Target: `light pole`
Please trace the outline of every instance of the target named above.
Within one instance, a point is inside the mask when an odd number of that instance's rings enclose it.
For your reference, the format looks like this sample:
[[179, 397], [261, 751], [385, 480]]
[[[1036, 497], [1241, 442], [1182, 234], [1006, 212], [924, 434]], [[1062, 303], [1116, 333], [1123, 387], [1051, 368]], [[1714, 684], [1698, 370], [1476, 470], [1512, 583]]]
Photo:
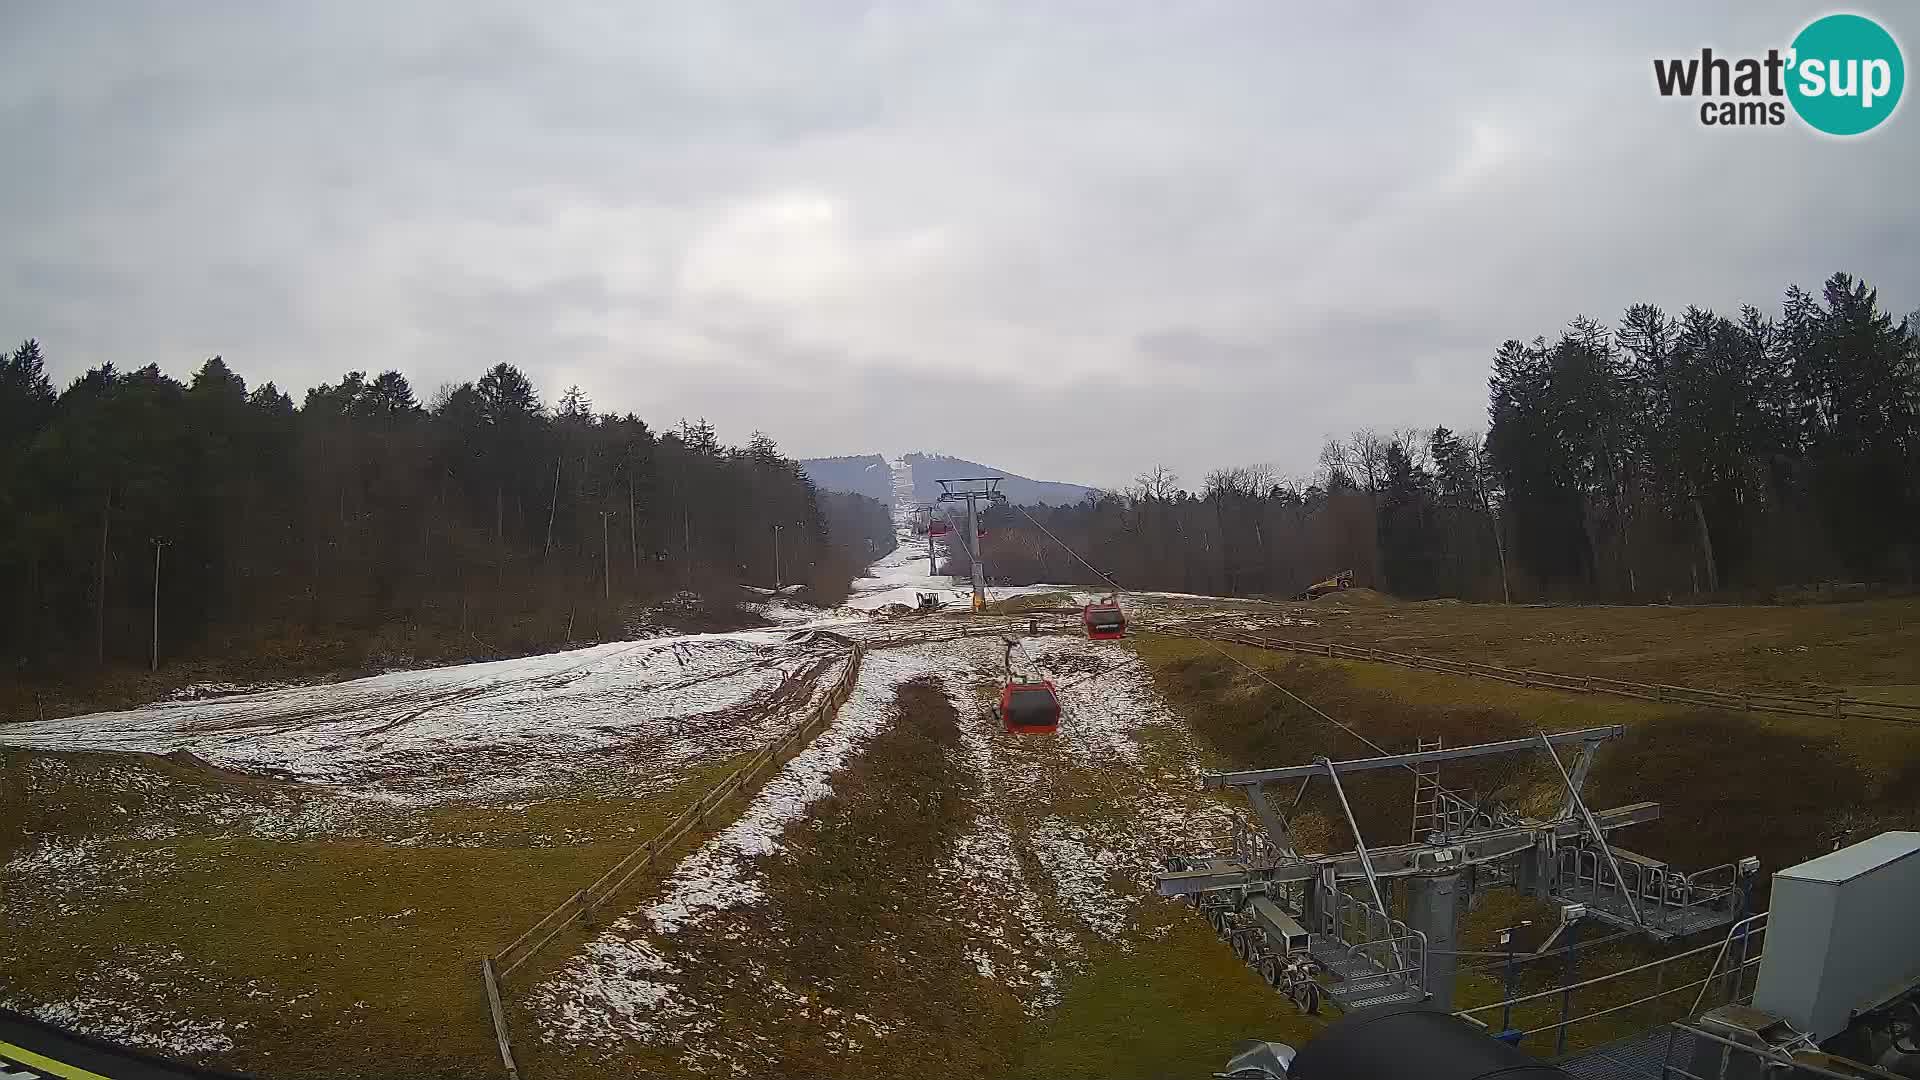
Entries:
[[604, 511], [600, 512], [603, 525], [603, 597], [610, 600], [610, 546], [609, 519], [617, 513], [616, 511]]
[[775, 587], [776, 591], [783, 586], [780, 553], [780, 536], [783, 529], [782, 524], [772, 524], [775, 579]]
[[161, 551], [170, 542], [157, 536], [150, 540], [154, 548], [153, 592], [152, 611], [152, 639], [150, 661], [150, 672], [157, 672]]

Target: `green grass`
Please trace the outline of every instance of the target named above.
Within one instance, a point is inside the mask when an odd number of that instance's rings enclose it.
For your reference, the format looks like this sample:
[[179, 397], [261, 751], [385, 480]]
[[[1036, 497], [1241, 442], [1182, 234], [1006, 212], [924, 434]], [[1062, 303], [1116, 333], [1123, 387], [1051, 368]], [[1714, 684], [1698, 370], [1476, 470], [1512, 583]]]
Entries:
[[1302, 1015], [1233, 955], [1190, 908], [1171, 902], [1149, 900], [1139, 913], [1140, 931], [1124, 949], [1106, 945], [1092, 958], [1088, 970], [1069, 981], [1059, 1007], [1025, 1027], [1016, 1044], [1006, 1077], [1115, 1080], [1202, 1076], [1224, 1065], [1237, 1043], [1252, 1038], [1301, 1042], [1325, 1021]]
[[[74, 992], [74, 975], [118, 954], [163, 956], [178, 951], [183, 972], [218, 973], [169, 985], [160, 1004], [168, 1013], [225, 1018], [239, 1047], [220, 1064], [285, 1077], [463, 1077], [498, 1069], [477, 964], [621, 858], [742, 761], [745, 755], [694, 768], [678, 786], [640, 799], [546, 799], [522, 810], [480, 805], [435, 808], [412, 822], [428, 842], [400, 844], [371, 840], [285, 842], [203, 833], [162, 841], [124, 841], [109, 845], [115, 853], [171, 856], [172, 868], [149, 874], [125, 891], [101, 889], [60, 911], [24, 894], [7, 898], [9, 931], [0, 947], [0, 988], [26, 999], [57, 1000]], [[112, 808], [112, 792], [87, 785], [84, 771], [77, 783], [36, 803], [36, 825], [47, 826], [46, 807], [64, 807], [71, 836], [87, 835]], [[592, 840], [558, 846], [534, 846], [536, 837], [569, 829]]]
[[[1440, 735], [1452, 746], [1609, 723], [1627, 725], [1628, 737], [1604, 749], [1587, 788], [1598, 807], [1649, 799], [1663, 803], [1663, 820], [1621, 834], [1621, 842], [1691, 870], [1756, 853], [1771, 870], [1826, 852], [1835, 838], [1862, 839], [1888, 827], [1911, 827], [1920, 809], [1920, 728], [1881, 722], [1745, 714], [1519, 687], [1504, 683], [1361, 662], [1320, 660], [1229, 645], [1228, 651], [1391, 751], [1411, 750], [1416, 738]], [[1351, 757], [1374, 753], [1357, 739], [1318, 719], [1219, 656], [1207, 645], [1179, 638], [1142, 636], [1136, 645], [1161, 691], [1224, 761], [1240, 768], [1304, 763], [1317, 754]], [[1543, 806], [1557, 797], [1558, 778], [1537, 758], [1504, 758], [1446, 767], [1445, 781], [1457, 790], [1497, 794], [1512, 805]], [[1406, 836], [1409, 813], [1405, 776], [1391, 773], [1355, 777], [1348, 789], [1368, 836]], [[1306, 806], [1331, 809], [1310, 793]]]
[[[246, 1024], [226, 1064], [275, 1076], [379, 1078], [493, 1075], [499, 1070], [477, 976], [478, 961], [615, 861], [738, 763], [715, 760], [650, 797], [560, 795], [521, 809], [465, 804], [385, 818], [371, 836], [420, 834], [418, 845], [363, 839], [289, 843], [222, 835], [227, 827], [171, 810], [200, 794], [285, 798], [289, 785], [246, 783], [161, 759], [68, 754], [69, 780], [28, 790], [26, 753], [0, 752], [0, 861], [41, 834], [80, 838], [153, 822], [183, 829], [180, 840], [119, 842], [117, 853], [173, 858], [120, 894], [0, 897], [9, 930], [0, 941], [0, 993], [43, 1000], [72, 995], [75, 971], [178, 948], [185, 970], [222, 971], [221, 977], [169, 988], [180, 1013], [221, 1015]], [[882, 1015], [898, 1029], [856, 1056], [826, 1051], [833, 1024], [783, 1011], [751, 970], [706, 973], [724, 1032], [764, 1031], [786, 1075], [859, 1076], [1144, 1077], [1205, 1075], [1246, 1038], [1305, 1039], [1315, 1026], [1249, 972], [1187, 907], [1147, 899], [1121, 945], [1079, 935], [1087, 957], [1055, 1010], [1029, 1018], [1011, 992], [976, 973], [932, 868], [980, 804], [943, 694], [904, 694], [901, 719], [862, 750], [764, 868], [777, 909], [797, 928], [786, 946], [744, 940], [731, 947], [792, 987], [830, 986], [832, 1007]], [[1618, 722], [1630, 733], [1599, 762], [1589, 788], [1596, 807], [1655, 797], [1666, 815], [1620, 842], [1688, 869], [1756, 853], [1772, 871], [1846, 838], [1920, 823], [1920, 730], [1885, 723], [1731, 714], [1235, 647], [1229, 651], [1394, 751], [1439, 734], [1451, 745]], [[1894, 600], [1810, 608], [1506, 608], [1478, 605], [1299, 606], [1321, 624], [1287, 634], [1576, 672], [1717, 686], [1842, 686], [1913, 697], [1920, 600]], [[1157, 689], [1191, 726], [1205, 767], [1286, 764], [1373, 752], [1194, 641], [1142, 633], [1131, 639]], [[1187, 735], [1175, 726], [1138, 731], [1145, 772], [1046, 763], [1038, 799], [1015, 814], [1096, 823], [1125, 817], [1140, 783], [1187, 768]], [[538, 1079], [686, 1071], [664, 1053], [633, 1045], [607, 1057], [532, 1044], [523, 991], [566, 959], [591, 930], [565, 933], [508, 988], [528, 1076]], [[1557, 779], [1542, 761], [1448, 765], [1447, 785], [1537, 809], [1557, 801]], [[1369, 838], [1406, 836], [1409, 798], [1404, 775], [1357, 775], [1348, 789]], [[1497, 927], [1538, 914], [1510, 894], [1492, 893], [1464, 924], [1464, 948], [1488, 948]], [[1308, 848], [1345, 847], [1346, 823], [1318, 784], [1297, 822]], [[1638, 1029], [1667, 1015], [1639, 1008], [1574, 1029], [1574, 1047]], [[1653, 987], [1650, 975], [1576, 993], [1575, 1014], [1634, 998]], [[1623, 943], [1581, 957], [1583, 975], [1624, 966], [1655, 954]], [[1498, 971], [1462, 978], [1461, 1003], [1498, 999]], [[1070, 604], [1068, 593], [1008, 598], [1007, 612]], [[1524, 988], [1556, 986], [1561, 968], [1549, 960], [1526, 969]], [[113, 779], [130, 761], [163, 785], [136, 790]], [[1523, 1010], [1522, 1027], [1551, 1020], [1557, 1001]], [[645, 900], [643, 879], [622, 902]]]
[[[1591, 804], [1601, 808], [1650, 798], [1663, 804], [1661, 820], [1620, 833], [1618, 842], [1690, 871], [1756, 854], [1769, 872], [1826, 852], [1836, 840], [1858, 841], [1887, 828], [1912, 828], [1920, 815], [1920, 730], [1890, 724], [1736, 713], [1551, 691], [1362, 662], [1333, 662], [1230, 646], [1228, 651], [1390, 750], [1410, 749], [1416, 736], [1444, 735], [1449, 746], [1603, 723], [1627, 725], [1627, 736], [1603, 750], [1586, 789]], [[1372, 753], [1363, 743], [1307, 712], [1206, 645], [1183, 639], [1144, 635], [1135, 643], [1160, 689], [1223, 764], [1246, 767], [1304, 763], [1317, 753], [1353, 757]], [[1540, 812], [1559, 800], [1560, 779], [1541, 761], [1504, 758], [1478, 767], [1450, 763], [1442, 773], [1448, 786]], [[1409, 794], [1405, 776], [1390, 772], [1353, 776], [1347, 788], [1369, 839], [1406, 836]], [[1575, 1026], [1569, 1032], [1569, 1049], [1596, 1044], [1683, 1014], [1695, 997], [1692, 990]], [[1661, 978], [1650, 972], [1575, 992], [1572, 1016], [1617, 1005], [1702, 976], [1707, 960], [1690, 960]], [[1463, 925], [1463, 948], [1491, 949], [1496, 929], [1524, 918], [1552, 918], [1512, 893], [1494, 892]], [[1350, 844], [1344, 822], [1320, 794], [1309, 795], [1296, 826], [1307, 850], [1336, 850]], [[1678, 950], [1627, 940], [1581, 953], [1577, 979], [1619, 970]], [[1498, 970], [1460, 979], [1461, 1005], [1500, 1000]], [[1563, 970], [1555, 960], [1525, 967], [1522, 991], [1559, 986]], [[1516, 1010], [1516, 1026], [1536, 1027], [1558, 1018], [1557, 997]], [[1532, 1036], [1528, 1049], [1551, 1053], [1553, 1035]]]
[[1920, 651], [1920, 596], [1852, 603], [1802, 606], [1510, 606], [1487, 604], [1394, 604], [1335, 611], [1324, 602], [1297, 606], [1299, 616], [1316, 621], [1314, 627], [1283, 627], [1284, 637], [1329, 640], [1558, 672], [1707, 687], [1797, 690], [1914, 685]]
[[[780, 913], [776, 933], [764, 933], [757, 917], [738, 938], [730, 926], [684, 931], [700, 963], [683, 965], [682, 991], [723, 1021], [728, 1036], [759, 1035], [769, 1040], [762, 1049], [783, 1076], [859, 1078], [998, 1075], [1020, 1018], [1019, 1004], [1009, 992], [978, 976], [965, 951], [974, 943], [962, 926], [942, 915], [947, 894], [935, 872], [977, 814], [979, 779], [966, 763], [955, 709], [936, 680], [922, 679], [902, 685], [895, 702], [895, 718], [834, 776], [832, 791], [783, 832], [778, 852], [761, 865], [769, 907]], [[527, 1076], [584, 1079], [613, 1075], [687, 1075], [690, 1070], [668, 1051], [634, 1043], [601, 1052], [527, 1040], [522, 1057]], [[872, 1050], [848, 1054], [837, 1039], [853, 1014], [866, 1014], [898, 1035], [861, 1034]], [[531, 1030], [531, 1015], [516, 1007], [519, 1030]], [[794, 991], [809, 997], [803, 1006], [787, 996]]]

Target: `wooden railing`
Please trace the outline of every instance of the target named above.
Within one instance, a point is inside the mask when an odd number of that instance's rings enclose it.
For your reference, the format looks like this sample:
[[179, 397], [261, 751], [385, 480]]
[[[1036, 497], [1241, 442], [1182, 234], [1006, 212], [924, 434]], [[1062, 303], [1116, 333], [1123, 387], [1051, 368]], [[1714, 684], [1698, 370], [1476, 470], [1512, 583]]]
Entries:
[[1809, 697], [1751, 690], [1727, 691], [1629, 681], [1590, 675], [1573, 675], [1508, 667], [1331, 642], [1314, 642], [1210, 631], [1202, 625], [1191, 624], [1161, 630], [1179, 636], [1198, 636], [1248, 647], [1333, 659], [1383, 662], [1417, 670], [1492, 679], [1519, 686], [1634, 698], [1648, 701], [1753, 712], [1759, 711], [1825, 718], [1856, 718], [1920, 725], [1920, 703], [1879, 702], [1850, 696]]
[[518, 1080], [499, 985], [563, 931], [590, 918], [639, 874], [669, 856], [687, 836], [705, 827], [729, 799], [748, 791], [783, 762], [787, 754], [802, 747], [830, 723], [853, 691], [867, 646], [856, 644], [841, 675], [821, 700], [809, 708], [801, 720], [778, 739], [760, 750], [675, 818], [659, 834], [640, 845], [592, 883], [574, 893], [515, 940], [482, 962], [482, 976], [502, 1060], [510, 1080]]

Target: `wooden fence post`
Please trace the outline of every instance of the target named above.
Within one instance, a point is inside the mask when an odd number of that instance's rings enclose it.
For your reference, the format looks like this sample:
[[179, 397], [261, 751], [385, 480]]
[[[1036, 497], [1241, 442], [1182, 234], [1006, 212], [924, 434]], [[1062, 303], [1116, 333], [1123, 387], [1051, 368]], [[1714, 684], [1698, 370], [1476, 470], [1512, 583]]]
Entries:
[[519, 1080], [519, 1075], [512, 1054], [508, 1029], [497, 982], [493, 959], [488, 957], [483, 959], [482, 966], [483, 979], [489, 1003], [489, 1007], [499, 1051], [509, 1080]]
[[[494, 957], [487, 957], [482, 968], [494, 1014], [494, 1022], [503, 1058], [511, 1080], [518, 1080], [498, 996], [498, 980], [521, 966], [567, 926], [592, 917], [598, 904], [611, 899], [642, 869], [655, 864], [664, 850], [672, 849], [699, 825], [704, 825], [727, 799], [744, 788], [762, 769], [777, 762], [781, 752], [821, 724], [832, 719], [851, 694], [866, 647], [856, 643], [845, 670], [829, 695], [792, 729], [680, 813], [655, 837], [642, 843], [597, 880], [564, 901]], [[512, 958], [503, 971], [496, 971], [496, 959], [503, 963]], [[608, 887], [595, 899], [595, 893], [603, 883]]]

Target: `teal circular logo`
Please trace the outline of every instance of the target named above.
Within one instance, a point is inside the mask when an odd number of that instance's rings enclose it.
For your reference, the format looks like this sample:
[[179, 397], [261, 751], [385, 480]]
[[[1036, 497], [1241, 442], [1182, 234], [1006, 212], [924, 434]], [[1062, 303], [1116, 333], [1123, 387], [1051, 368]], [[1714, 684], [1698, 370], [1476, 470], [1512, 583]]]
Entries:
[[1904, 63], [1896, 40], [1875, 21], [1855, 14], [1833, 14], [1814, 21], [1801, 30], [1792, 43], [1792, 58], [1787, 90], [1790, 103], [1803, 120], [1817, 130], [1831, 135], [1848, 136], [1866, 133], [1885, 121], [1897, 107], [1904, 85]]

